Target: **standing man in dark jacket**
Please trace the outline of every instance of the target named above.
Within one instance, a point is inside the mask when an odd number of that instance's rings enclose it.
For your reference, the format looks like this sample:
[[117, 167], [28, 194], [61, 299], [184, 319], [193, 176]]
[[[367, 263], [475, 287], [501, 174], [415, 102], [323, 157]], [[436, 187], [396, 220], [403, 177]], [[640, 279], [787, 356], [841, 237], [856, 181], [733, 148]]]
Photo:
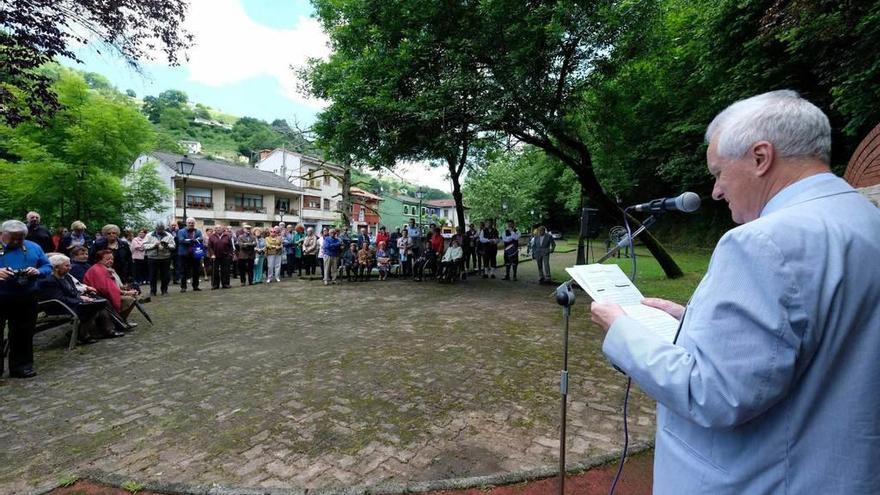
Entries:
[[[257, 243], [256, 238], [252, 233], [252, 226], [245, 224], [241, 233], [239, 233], [235, 240], [236, 255], [240, 282], [242, 286], [246, 285], [253, 285], [255, 249]], [[288, 261], [288, 267], [292, 266], [292, 261]], [[291, 254], [289, 259], [293, 259]]]
[[26, 215], [28, 232], [26, 239], [39, 245], [45, 254], [55, 251], [51, 234], [45, 226], [41, 224], [41, 218], [38, 212], [32, 211]]
[[230, 267], [234, 252], [234, 245], [232, 237], [228, 229], [218, 224], [208, 241], [208, 253], [213, 265], [212, 284], [212, 289], [217, 289], [221, 287], [225, 289], [230, 288]]
[[191, 276], [193, 291], [200, 291], [199, 284], [200, 272], [200, 259], [195, 258], [194, 248], [205, 243], [202, 232], [195, 227], [195, 218], [186, 218], [186, 227], [178, 230], [176, 235], [177, 245], [178, 265], [180, 272], [180, 292], [186, 292], [187, 288], [187, 278]]
[[[37, 304], [37, 277], [51, 274], [51, 267], [45, 254], [39, 244], [24, 239], [29, 231], [25, 224], [17, 220], [8, 220], [2, 224], [0, 235], [0, 330], [9, 322], [9, 358], [10, 376], [14, 378], [29, 378], [37, 375], [33, 368], [33, 337], [38, 309]], [[0, 338], [0, 349], [6, 346]], [[0, 359], [0, 375], [2, 375], [2, 359]]]

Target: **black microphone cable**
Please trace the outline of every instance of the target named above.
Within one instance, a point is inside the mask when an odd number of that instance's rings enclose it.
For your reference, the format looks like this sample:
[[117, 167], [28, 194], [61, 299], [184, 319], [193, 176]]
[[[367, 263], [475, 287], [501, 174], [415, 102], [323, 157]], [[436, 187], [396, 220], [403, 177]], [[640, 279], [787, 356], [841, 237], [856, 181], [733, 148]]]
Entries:
[[[613, 495], [622, 474], [624, 464], [628, 449], [629, 440], [627, 415], [628, 411], [628, 401], [630, 394], [632, 379], [628, 377], [624, 396], [623, 409], [624, 444], [617, 471], [609, 491], [609, 495]], [[631, 260], [631, 269], [630, 280], [635, 283], [637, 272], [637, 266], [636, 255], [634, 247], [634, 241], [627, 215], [631, 207], [625, 209], [623, 218], [628, 238]]]

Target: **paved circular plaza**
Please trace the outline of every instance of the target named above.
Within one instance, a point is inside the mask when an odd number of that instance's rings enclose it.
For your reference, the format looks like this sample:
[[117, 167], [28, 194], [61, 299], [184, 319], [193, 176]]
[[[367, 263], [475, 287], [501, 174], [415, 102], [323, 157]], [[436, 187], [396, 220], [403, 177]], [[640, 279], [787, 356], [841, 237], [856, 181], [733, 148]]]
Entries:
[[[559, 403], [558, 380], [561, 363], [561, 312], [546, 286], [537, 286], [531, 264], [522, 264], [519, 282], [475, 279], [454, 286], [404, 281], [349, 283], [326, 287], [317, 282], [284, 279], [282, 284], [183, 294], [173, 292], [147, 305], [156, 325], [151, 327], [138, 317], [141, 326], [130, 335], [67, 351], [62, 347], [63, 331], [51, 331], [37, 336], [36, 367], [40, 376], [29, 381], [0, 379], [0, 493], [24, 493], [94, 469], [133, 480], [247, 487], [333, 488], [509, 473], [556, 465]], [[618, 453], [622, 443], [621, 402], [625, 380], [601, 356], [601, 332], [590, 324], [582, 301], [572, 320], [569, 461], [573, 464], [598, 455]], [[649, 441], [653, 430], [653, 404], [637, 390], [630, 404], [630, 432], [635, 441]]]

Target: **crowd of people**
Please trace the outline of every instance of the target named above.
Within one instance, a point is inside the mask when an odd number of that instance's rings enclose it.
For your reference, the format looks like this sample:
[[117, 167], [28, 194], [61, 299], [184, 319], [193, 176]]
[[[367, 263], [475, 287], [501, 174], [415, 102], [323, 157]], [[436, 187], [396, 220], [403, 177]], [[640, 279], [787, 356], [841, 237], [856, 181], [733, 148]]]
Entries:
[[[425, 230], [413, 220], [389, 233], [383, 225], [374, 236], [364, 229], [354, 235], [349, 229], [323, 228], [320, 232], [302, 225], [280, 224], [263, 229], [245, 224], [238, 229], [218, 224], [201, 231], [193, 218], [168, 226], [159, 221], [152, 229], [124, 230], [113, 224], [103, 226], [93, 237], [83, 222], [75, 220], [68, 229], [58, 228], [52, 233], [42, 223], [38, 212], [29, 212], [25, 223], [12, 219], [3, 224], [0, 259], [0, 329], [8, 320], [10, 376], [33, 377], [32, 338], [40, 301], [59, 301], [75, 311], [82, 324], [78, 339], [81, 344], [94, 343], [97, 339], [122, 337], [137, 324], [126, 320], [137, 302], [148, 302], [154, 297], [167, 294], [171, 285], [178, 285], [180, 292], [201, 291], [200, 282], [210, 282], [211, 289], [228, 289], [236, 278], [241, 286], [277, 283], [287, 276], [322, 280], [325, 285], [336, 284], [341, 278], [350, 282], [368, 281], [375, 270], [379, 282], [394, 276], [419, 281], [455, 282], [471, 274], [496, 279], [499, 244], [503, 250], [504, 280], [517, 280], [521, 234], [510, 221], [502, 233], [489, 220], [445, 238], [434, 223]], [[539, 266], [540, 283], [550, 283], [549, 256], [556, 244], [543, 227], [536, 226], [527, 248]], [[50, 313], [67, 311], [63, 306], [47, 304], [43, 310]]]

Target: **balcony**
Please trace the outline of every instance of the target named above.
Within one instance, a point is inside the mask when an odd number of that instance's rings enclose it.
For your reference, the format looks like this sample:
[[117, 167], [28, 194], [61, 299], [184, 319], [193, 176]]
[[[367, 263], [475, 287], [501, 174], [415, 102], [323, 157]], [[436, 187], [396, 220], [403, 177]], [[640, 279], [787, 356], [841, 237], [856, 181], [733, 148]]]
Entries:
[[[213, 201], [209, 198], [194, 196], [187, 196], [186, 205], [187, 208], [200, 209], [206, 209], [210, 210], [213, 209]], [[176, 202], [176, 207], [183, 207], [183, 201], [178, 199]]]
[[225, 207], [226, 211], [239, 212], [247, 212], [252, 213], [265, 214], [267, 211], [265, 207], [259, 206], [240, 205], [232, 204], [226, 204]]

